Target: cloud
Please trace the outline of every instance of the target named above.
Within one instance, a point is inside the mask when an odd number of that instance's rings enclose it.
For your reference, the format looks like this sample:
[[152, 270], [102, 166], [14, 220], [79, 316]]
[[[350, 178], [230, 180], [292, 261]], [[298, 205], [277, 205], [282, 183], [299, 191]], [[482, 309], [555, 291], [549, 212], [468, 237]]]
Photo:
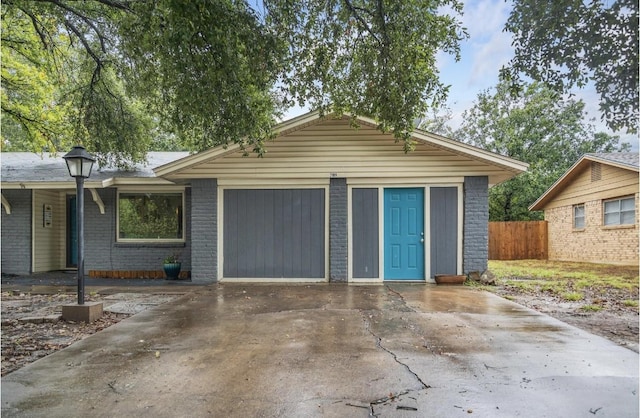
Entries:
[[478, 1], [468, 1], [465, 5], [463, 11], [463, 25], [467, 28], [472, 40], [481, 40], [488, 37], [493, 37], [494, 34], [502, 31], [507, 18], [510, 12], [510, 6], [505, 0], [482, 0]]
[[500, 31], [494, 33], [484, 44], [475, 44], [473, 50], [475, 51], [472, 56], [472, 65], [471, 70], [467, 84], [470, 88], [481, 83], [488, 78], [497, 80], [499, 69], [509, 61], [513, 56], [513, 49], [511, 45], [511, 38], [509, 34]]

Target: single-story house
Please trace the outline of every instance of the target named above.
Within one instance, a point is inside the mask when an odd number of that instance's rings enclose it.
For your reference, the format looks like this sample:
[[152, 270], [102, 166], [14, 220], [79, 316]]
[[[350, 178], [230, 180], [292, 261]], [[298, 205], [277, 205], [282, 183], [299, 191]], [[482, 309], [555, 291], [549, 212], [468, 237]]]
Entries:
[[[245, 156], [239, 146], [217, 147], [197, 154], [154, 152], [148, 154], [148, 164], [127, 172], [98, 167], [85, 182], [85, 270], [92, 276], [138, 277], [162, 270], [162, 260], [168, 255], [178, 252], [193, 282], [240, 281], [285, 281], [380, 282], [386, 280], [431, 281], [435, 274], [461, 274], [486, 270], [488, 251], [488, 186], [500, 183], [526, 170], [527, 164], [443, 137], [420, 131], [414, 132], [415, 150], [406, 154], [390, 134], [381, 133], [372, 119], [358, 118], [359, 128], [351, 127], [349, 117], [322, 117], [317, 113], [309, 113], [279, 124], [276, 139], [267, 143], [265, 157]], [[2, 153], [2, 272], [18, 274], [74, 268], [75, 260], [75, 181], [68, 175], [63, 158], [25, 153]]]
[[585, 154], [567, 171], [531, 206], [529, 210], [543, 210], [548, 227], [548, 256], [549, 260], [574, 261], [628, 265], [639, 265], [639, 221], [638, 207], [639, 185], [639, 153], [601, 153]]

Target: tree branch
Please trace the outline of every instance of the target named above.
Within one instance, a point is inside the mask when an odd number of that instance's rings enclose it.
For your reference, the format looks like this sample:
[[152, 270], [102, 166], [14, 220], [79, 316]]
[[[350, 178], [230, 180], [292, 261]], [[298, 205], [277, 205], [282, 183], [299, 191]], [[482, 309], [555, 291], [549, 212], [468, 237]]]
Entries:
[[23, 8], [19, 7], [19, 9], [29, 17], [35, 30], [39, 37], [42, 43], [45, 50], [47, 50], [49, 45], [50, 36], [44, 28], [42, 24], [34, 14], [27, 10]]
[[362, 17], [357, 11], [363, 11], [373, 17], [372, 13], [362, 8], [353, 5], [350, 0], [344, 0], [345, 4], [353, 16], [360, 24], [375, 40], [381, 47], [383, 44], [376, 33], [372, 30], [368, 23]]
[[[51, 3], [72, 14], [80, 19], [90, 27], [94, 32], [99, 40], [102, 52], [106, 52], [105, 37], [95, 24], [91, 18], [57, 0], [42, 0]], [[65, 18], [65, 22], [69, 22], [69, 20]], [[78, 37], [77, 33], [78, 32], [74, 31]], [[85, 43], [83, 41], [83, 46]]]

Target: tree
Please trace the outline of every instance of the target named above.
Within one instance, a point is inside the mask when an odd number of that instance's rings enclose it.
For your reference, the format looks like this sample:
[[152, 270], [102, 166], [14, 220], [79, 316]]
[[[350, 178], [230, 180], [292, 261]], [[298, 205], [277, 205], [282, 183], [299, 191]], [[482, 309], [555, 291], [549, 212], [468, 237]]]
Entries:
[[[57, 150], [68, 148], [69, 142], [79, 140], [104, 161], [120, 165], [140, 160], [152, 141], [150, 131], [167, 138], [177, 138], [177, 147], [163, 142], [163, 149], [184, 148], [196, 151], [237, 142], [247, 152], [263, 153], [265, 141], [273, 136], [272, 128], [285, 109], [295, 102], [326, 112], [350, 112], [353, 116], [364, 115], [378, 119], [381, 131], [392, 131], [408, 151], [412, 146], [409, 136], [414, 119], [445, 99], [448, 88], [439, 81], [435, 60], [438, 50], [459, 56], [459, 41], [467, 35], [457, 17], [463, 6], [456, 0], [413, 1], [369, 0], [265, 0], [254, 7], [242, 0], [152, 1], [99, 0], [82, 2], [60, 0], [32, 1], [7, 0], [2, 3], [3, 47], [2, 113], [20, 127], [25, 135], [2, 139], [5, 149], [20, 147], [25, 137], [31, 150]], [[46, 108], [42, 114], [29, 112]], [[21, 79], [11, 81], [19, 71]]]
[[392, 131], [398, 140], [402, 140], [406, 152], [414, 147], [409, 137], [416, 119], [432, 107], [438, 107], [446, 98], [448, 88], [439, 81], [436, 63], [436, 51], [441, 50], [459, 57], [459, 41], [467, 36], [456, 17], [440, 11], [447, 5], [454, 13], [461, 13], [462, 3], [455, 0], [424, 1], [420, 0], [325, 0], [292, 2], [288, 0], [272, 0], [267, 2], [269, 9], [267, 19], [290, 47], [290, 58], [282, 79], [286, 96], [294, 98], [303, 104], [308, 101], [313, 109], [350, 112], [354, 117], [362, 115], [377, 118], [381, 131]]
[[109, 46], [107, 41], [109, 28], [105, 21], [114, 15], [111, 7], [97, 3], [86, 3], [81, 13], [61, 2], [7, 2], [2, 3], [2, 122], [11, 128], [3, 133], [3, 150], [18, 150], [40, 152], [67, 151], [73, 144], [83, 143], [97, 155], [100, 162], [123, 166], [143, 159], [151, 138], [149, 134], [150, 120], [137, 100], [127, 94], [118, 73], [119, 69], [108, 54]]
[[452, 138], [454, 137], [454, 130], [451, 128], [450, 123], [453, 117], [452, 110], [444, 104], [440, 109], [432, 108], [430, 113], [424, 115], [416, 122], [416, 128], [425, 131]]
[[504, 28], [514, 35], [515, 56], [507, 68], [502, 69], [502, 76], [518, 85], [519, 74], [523, 73], [535, 80], [544, 81], [561, 92], [567, 92], [575, 86], [582, 88], [592, 81], [600, 98], [600, 108], [608, 127], [615, 131], [625, 129], [630, 133], [638, 132], [638, 80], [639, 76], [638, 47], [638, 0], [616, 0], [608, 2], [601, 1], [563, 0], [546, 1], [534, 0], [514, 0], [514, 6]]
[[528, 207], [585, 153], [623, 151], [629, 149], [629, 144], [619, 144], [619, 137], [595, 131], [592, 121], [585, 121], [584, 102], [564, 99], [557, 92], [541, 83], [535, 82], [525, 86], [516, 97], [511, 93], [509, 83], [503, 81], [492, 90], [480, 92], [472, 108], [464, 112], [462, 125], [453, 136], [462, 141], [530, 164], [528, 171], [490, 189], [490, 221], [502, 221], [542, 219], [541, 212], [528, 212]]

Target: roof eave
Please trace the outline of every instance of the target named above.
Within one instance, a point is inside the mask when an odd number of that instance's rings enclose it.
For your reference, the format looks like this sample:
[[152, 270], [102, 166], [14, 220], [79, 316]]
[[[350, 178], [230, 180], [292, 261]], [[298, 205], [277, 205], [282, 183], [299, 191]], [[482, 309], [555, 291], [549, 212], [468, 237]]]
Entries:
[[164, 177], [176, 171], [182, 170], [191, 166], [215, 157], [236, 151], [241, 148], [239, 144], [233, 144], [226, 146], [218, 146], [202, 152], [188, 156], [154, 168], [153, 169], [154, 174], [158, 177]]
[[[105, 188], [124, 185], [133, 186], [163, 185], [167, 186], [176, 184], [168, 179], [153, 177], [113, 177], [102, 180], [85, 180], [84, 187], [88, 189], [93, 188]], [[38, 189], [57, 190], [74, 189], [76, 186], [76, 182], [70, 179], [69, 181], [1, 181], [0, 186], [3, 189], [11, 190], [24, 189]]]
[[584, 158], [588, 160], [605, 164], [615, 167], [619, 168], [626, 169], [633, 171], [640, 172], [640, 167], [620, 161], [616, 161], [600, 157], [596, 155], [586, 154], [585, 153]]

